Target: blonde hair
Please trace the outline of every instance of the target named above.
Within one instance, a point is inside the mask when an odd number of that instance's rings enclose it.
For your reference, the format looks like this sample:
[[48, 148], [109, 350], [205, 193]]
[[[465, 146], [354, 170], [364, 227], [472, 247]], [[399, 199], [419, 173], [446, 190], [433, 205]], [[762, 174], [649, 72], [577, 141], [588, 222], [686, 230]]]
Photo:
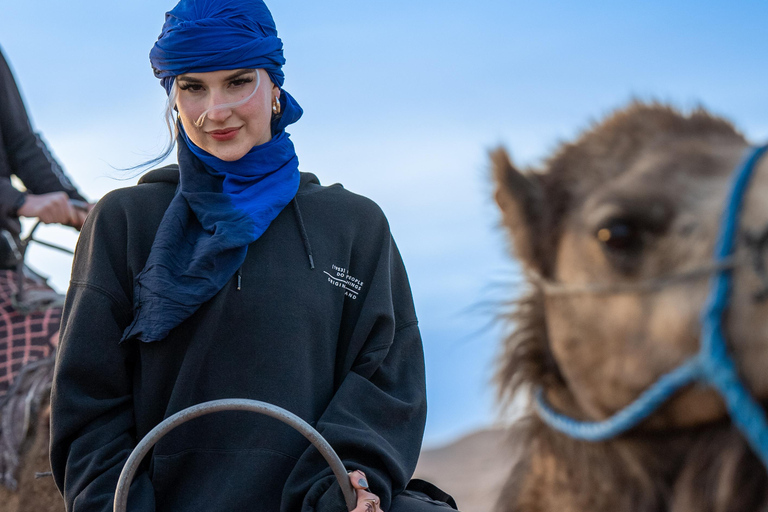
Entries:
[[173, 112], [175, 109], [179, 93], [178, 84], [174, 78], [167, 101], [164, 118], [170, 139], [165, 149], [162, 154], [161, 159], [163, 159], [168, 156], [175, 146], [176, 139], [179, 133], [178, 120], [174, 120]]

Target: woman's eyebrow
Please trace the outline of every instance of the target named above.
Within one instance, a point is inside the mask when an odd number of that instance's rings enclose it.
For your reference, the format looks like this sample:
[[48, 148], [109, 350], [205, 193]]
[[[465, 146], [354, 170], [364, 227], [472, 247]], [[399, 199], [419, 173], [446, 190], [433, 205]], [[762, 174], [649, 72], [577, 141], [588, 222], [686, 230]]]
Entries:
[[252, 73], [256, 70], [254, 69], [239, 69], [241, 70], [236, 70], [233, 74], [229, 75], [225, 78], [225, 81], [231, 80], [246, 74]]
[[[224, 81], [229, 81], [239, 77], [243, 75], [252, 73], [256, 71], [255, 69], [240, 69], [229, 75], [224, 78]], [[178, 81], [183, 81], [193, 83], [203, 83], [203, 80], [185, 75], [179, 75], [177, 78]]]

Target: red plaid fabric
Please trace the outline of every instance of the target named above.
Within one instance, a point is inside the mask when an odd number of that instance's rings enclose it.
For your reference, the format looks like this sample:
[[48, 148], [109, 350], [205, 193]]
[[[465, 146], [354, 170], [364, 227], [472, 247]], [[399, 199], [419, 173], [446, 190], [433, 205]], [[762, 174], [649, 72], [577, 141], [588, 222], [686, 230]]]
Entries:
[[[14, 271], [0, 271], [0, 397], [4, 396], [21, 369], [27, 364], [50, 356], [57, 347], [59, 326], [61, 318], [61, 308], [50, 308], [44, 311], [23, 315], [14, 308], [12, 300], [17, 290]], [[29, 278], [25, 278], [24, 290], [40, 289], [49, 287]]]

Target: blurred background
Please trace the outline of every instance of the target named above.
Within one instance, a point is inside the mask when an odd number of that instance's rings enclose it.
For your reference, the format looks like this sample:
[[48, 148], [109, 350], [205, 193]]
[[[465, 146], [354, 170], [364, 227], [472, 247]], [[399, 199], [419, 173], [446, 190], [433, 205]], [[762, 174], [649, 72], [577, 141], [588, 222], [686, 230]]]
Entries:
[[[286, 87], [306, 110], [303, 119], [289, 128], [304, 171], [315, 173], [325, 185], [340, 181], [346, 188], [374, 199], [386, 211], [409, 272], [426, 352], [430, 406], [425, 443], [433, 447], [498, 421], [491, 378], [502, 328], [494, 320], [517, 292], [518, 268], [509, 260], [492, 198], [487, 161], [487, 150], [505, 143], [519, 165], [534, 165], [565, 140], [633, 98], [662, 100], [686, 110], [701, 105], [728, 118], [754, 142], [768, 141], [768, 60], [766, 56], [768, 4], [765, 0], [713, 1], [596, 1], [434, 0], [372, 2], [357, 0], [275, 0], [268, 2], [285, 45]], [[157, 156], [167, 141], [162, 115], [166, 95], [149, 69], [148, 54], [174, 1], [0, 0], [0, 43], [14, 71], [35, 126], [84, 194], [95, 200], [110, 190], [134, 184], [121, 170]], [[30, 262], [60, 290], [66, 290], [71, 259], [36, 245]], [[47, 227], [39, 237], [74, 245], [77, 233], [64, 228]]]

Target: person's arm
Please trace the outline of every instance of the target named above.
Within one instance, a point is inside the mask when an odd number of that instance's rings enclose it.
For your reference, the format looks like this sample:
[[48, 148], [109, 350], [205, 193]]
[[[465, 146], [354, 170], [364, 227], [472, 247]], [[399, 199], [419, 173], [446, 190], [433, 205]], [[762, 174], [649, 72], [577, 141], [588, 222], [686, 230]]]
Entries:
[[[23, 205], [28, 195], [16, 189], [12, 184], [10, 178], [0, 176], [0, 228], [5, 229], [14, 234], [19, 234], [21, 231], [21, 225], [18, 218], [18, 211]], [[0, 167], [2, 164], [2, 151], [0, 151]]]
[[[19, 232], [18, 216], [39, 217], [43, 222], [65, 224], [80, 229], [88, 212], [76, 208], [69, 203], [70, 199], [87, 202], [74, 186], [39, 136], [32, 128], [18, 88], [7, 62], [0, 51], [0, 222], [13, 232]], [[15, 189], [9, 179], [14, 174], [24, 183], [29, 193], [23, 193]]]
[[[382, 510], [388, 510], [393, 495], [404, 489], [415, 468], [421, 446], [426, 415], [426, 398], [423, 350], [406, 273], [397, 249], [390, 237], [381, 249], [381, 257], [361, 308], [360, 316], [355, 323], [349, 347], [363, 347], [350, 353], [348, 369], [331, 402], [317, 423], [316, 428], [337, 452], [348, 471], [363, 470], [372, 493], [380, 497]], [[309, 447], [297, 463], [284, 488], [282, 511], [342, 512], [347, 510], [340, 488], [326, 463], [314, 447]]]
[[[137, 443], [133, 404], [132, 379], [136, 347], [130, 344], [118, 344], [123, 331], [132, 318], [127, 265], [127, 234], [126, 221], [119, 204], [109, 194], [93, 211], [85, 225], [77, 246], [71, 283], [64, 310], [51, 399], [51, 465], [56, 484], [64, 496], [68, 512], [111, 512], [116, 484], [121, 470], [130, 453]], [[155, 510], [154, 491], [146, 471], [140, 471], [130, 490], [128, 511], [151, 512]]]
[[54, 158], [38, 134], [33, 131], [26, 109], [11, 71], [4, 57], [0, 51], [0, 132], [6, 160], [10, 168], [5, 170], [4, 177], [9, 178], [11, 174], [16, 175], [24, 184], [30, 193], [37, 195], [55, 192], [65, 192], [69, 198], [86, 202], [85, 198], [80, 194]]

